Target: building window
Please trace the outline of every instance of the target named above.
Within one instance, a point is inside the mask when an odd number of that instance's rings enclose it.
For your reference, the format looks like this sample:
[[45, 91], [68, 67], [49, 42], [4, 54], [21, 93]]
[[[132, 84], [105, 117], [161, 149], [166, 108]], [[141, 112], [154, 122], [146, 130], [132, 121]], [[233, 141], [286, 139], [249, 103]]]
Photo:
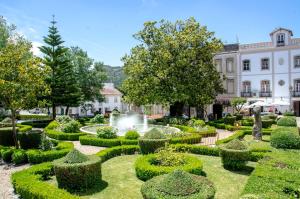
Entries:
[[285, 44], [285, 35], [282, 33], [281, 33], [277, 35], [277, 46], [284, 46]]
[[227, 93], [230, 94], [234, 94], [234, 79], [227, 79]]
[[110, 98], [106, 97], [105, 96], [104, 103], [109, 103], [109, 99]]
[[299, 80], [295, 80], [294, 83], [294, 91], [296, 92], [300, 92], [300, 80], [298, 79]]
[[261, 92], [270, 92], [270, 81], [268, 80], [265, 80], [261, 81]]
[[244, 60], [243, 63], [243, 71], [250, 71], [250, 60]]
[[118, 103], [118, 97], [114, 97], [114, 103]]
[[222, 60], [220, 59], [219, 59], [215, 60], [215, 62], [216, 68], [218, 72], [222, 72]]
[[232, 73], [233, 71], [233, 60], [234, 59], [230, 58], [226, 60], [226, 69], [228, 73]]
[[300, 67], [300, 55], [296, 56], [294, 58], [294, 67]]
[[269, 70], [269, 59], [268, 58], [264, 58], [262, 59], [261, 60], [261, 69], [264, 70]]
[[251, 82], [249, 81], [244, 81], [242, 87], [243, 85], [243, 92], [247, 93], [251, 92]]

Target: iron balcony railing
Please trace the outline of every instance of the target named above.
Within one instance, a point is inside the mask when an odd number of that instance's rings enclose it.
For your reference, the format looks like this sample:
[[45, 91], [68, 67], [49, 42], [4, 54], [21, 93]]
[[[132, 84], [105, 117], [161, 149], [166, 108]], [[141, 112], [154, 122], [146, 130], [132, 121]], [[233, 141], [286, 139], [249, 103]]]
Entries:
[[241, 97], [252, 97], [253, 95], [254, 94], [250, 91], [246, 91], [248, 92], [241, 92]]
[[272, 92], [270, 91], [261, 91], [259, 94], [260, 97], [272, 97]]
[[292, 96], [295, 97], [300, 97], [300, 91], [292, 91]]

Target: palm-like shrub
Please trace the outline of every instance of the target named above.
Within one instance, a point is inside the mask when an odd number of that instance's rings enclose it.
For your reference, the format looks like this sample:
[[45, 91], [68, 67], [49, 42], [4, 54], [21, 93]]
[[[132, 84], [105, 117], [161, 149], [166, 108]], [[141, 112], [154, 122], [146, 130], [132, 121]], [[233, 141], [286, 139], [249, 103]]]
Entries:
[[85, 191], [102, 182], [101, 177], [101, 159], [96, 156], [89, 156], [91, 157], [86, 156], [75, 149], [70, 152], [64, 157], [53, 162], [54, 170], [59, 188], [67, 189], [70, 192], [81, 191]]
[[234, 139], [236, 140], [233, 140], [223, 146], [220, 147], [220, 154], [224, 168], [232, 170], [242, 170], [245, 166], [247, 162], [249, 159], [250, 152], [247, 146], [239, 140], [238, 139]]
[[153, 153], [158, 149], [164, 147], [168, 142], [169, 144], [169, 140], [159, 129], [155, 128], [154, 128], [147, 132], [146, 132], [144, 136], [140, 138], [139, 139], [139, 145], [141, 149], [142, 154], [146, 154]]
[[141, 190], [144, 199], [197, 199], [210, 199], [214, 198], [215, 192], [214, 184], [204, 177], [188, 173], [184, 171], [180, 170], [176, 170], [169, 174], [158, 176], [148, 181], [142, 185]]

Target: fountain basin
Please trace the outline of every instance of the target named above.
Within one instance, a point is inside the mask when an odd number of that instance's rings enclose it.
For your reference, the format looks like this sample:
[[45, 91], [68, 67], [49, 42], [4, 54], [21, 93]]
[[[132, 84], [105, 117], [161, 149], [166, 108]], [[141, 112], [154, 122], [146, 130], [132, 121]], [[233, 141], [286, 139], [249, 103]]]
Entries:
[[[159, 125], [149, 125], [145, 126], [145, 124], [137, 124], [129, 128], [121, 128], [113, 127], [117, 129], [117, 135], [120, 136], [124, 136], [128, 130], [135, 130], [141, 135], [150, 130], [153, 128], [157, 128], [161, 130], [166, 134], [169, 134], [176, 133], [180, 132], [180, 129], [174, 127]], [[108, 124], [94, 124], [96, 125], [85, 126], [80, 128], [80, 131], [86, 133], [93, 134], [97, 134], [97, 129], [102, 126], [111, 126]]]

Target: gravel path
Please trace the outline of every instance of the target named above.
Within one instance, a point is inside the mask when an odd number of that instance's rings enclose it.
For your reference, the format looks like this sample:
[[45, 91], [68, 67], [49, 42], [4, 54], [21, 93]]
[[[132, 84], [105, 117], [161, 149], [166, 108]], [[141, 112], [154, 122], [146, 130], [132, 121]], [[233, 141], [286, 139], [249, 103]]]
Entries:
[[226, 138], [232, 135], [233, 133], [233, 132], [221, 129], [217, 129], [217, 135], [212, 137], [203, 137], [201, 141], [200, 145], [213, 146], [214, 146], [216, 141], [222, 139]]
[[95, 154], [102, 150], [107, 149], [104, 147], [93, 146], [85, 145], [81, 145], [79, 141], [73, 141], [74, 147], [78, 150], [84, 154], [89, 155]]
[[10, 179], [11, 174], [17, 171], [19, 171], [25, 169], [29, 167], [29, 164], [18, 166], [9, 165], [0, 163], [0, 198], [3, 199], [17, 199], [18, 197], [14, 192]]

